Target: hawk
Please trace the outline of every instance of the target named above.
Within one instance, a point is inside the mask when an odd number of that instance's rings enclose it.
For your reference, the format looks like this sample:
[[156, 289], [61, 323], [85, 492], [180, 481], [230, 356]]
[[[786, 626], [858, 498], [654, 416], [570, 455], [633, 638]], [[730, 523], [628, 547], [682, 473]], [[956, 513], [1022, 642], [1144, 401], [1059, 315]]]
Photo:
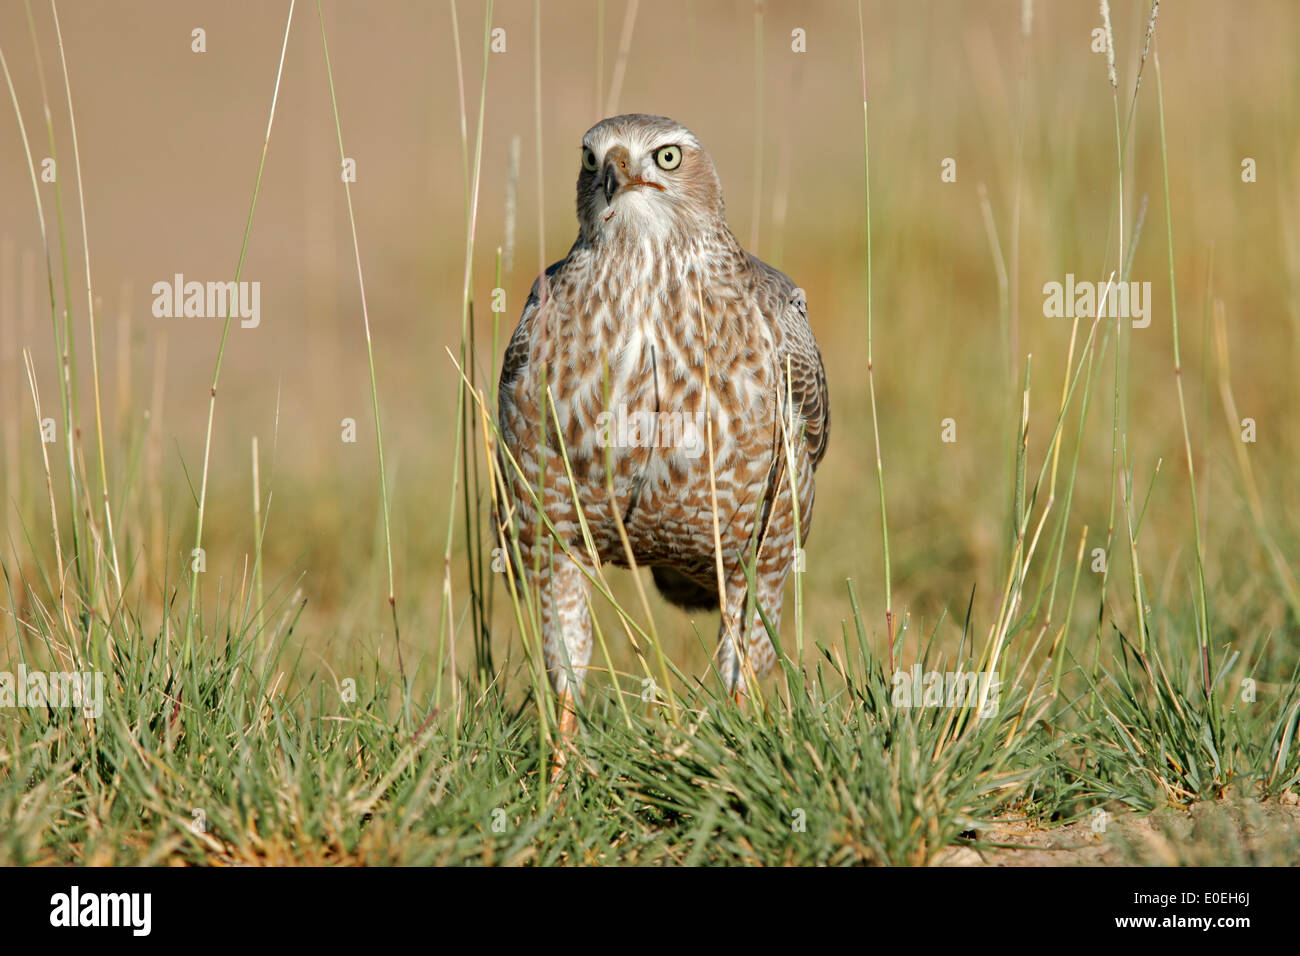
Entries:
[[533, 593], [539, 595], [546, 668], [561, 703], [560, 739], [570, 740], [576, 728], [574, 705], [593, 651], [588, 584], [597, 562], [629, 566], [621, 525], [636, 566], [650, 566], [656, 586], [669, 601], [691, 611], [722, 607], [717, 665], [728, 690], [739, 699], [748, 681], [769, 671], [777, 656], [756, 607], [778, 628], [785, 582], [796, 558], [796, 500], [799, 536], [806, 537], [812, 518], [815, 469], [826, 453], [830, 406], [823, 363], [809, 323], [805, 293], [788, 277], [744, 250], [727, 225], [720, 179], [709, 155], [692, 132], [669, 118], [634, 113], [604, 119], [583, 135], [577, 188], [578, 235], [567, 255], [536, 280], [504, 356], [498, 391], [504, 509]]

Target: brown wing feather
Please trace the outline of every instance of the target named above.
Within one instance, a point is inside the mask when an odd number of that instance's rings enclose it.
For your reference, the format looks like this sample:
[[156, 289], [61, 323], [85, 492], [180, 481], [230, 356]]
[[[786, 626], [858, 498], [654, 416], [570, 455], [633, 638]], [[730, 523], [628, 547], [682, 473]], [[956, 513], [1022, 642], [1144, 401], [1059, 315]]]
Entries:
[[[534, 336], [533, 321], [541, 302], [540, 290], [543, 277], [539, 276], [534, 282], [518, 323], [505, 351], [498, 387], [499, 396], [504, 398], [506, 390], [519, 375], [527, 364]], [[546, 268], [545, 279], [549, 282], [568, 261], [568, 257], [556, 262]]]
[[[817, 466], [824, 456], [828, 444], [830, 421], [828, 390], [823, 362], [809, 322], [805, 294], [788, 276], [750, 254], [751, 267], [755, 270], [760, 308], [771, 324], [777, 347], [776, 358], [780, 366], [782, 389], [780, 400], [783, 408], [789, 396], [797, 410], [797, 420], [801, 421], [812, 464]], [[790, 379], [787, 393], [785, 377], [788, 368]]]

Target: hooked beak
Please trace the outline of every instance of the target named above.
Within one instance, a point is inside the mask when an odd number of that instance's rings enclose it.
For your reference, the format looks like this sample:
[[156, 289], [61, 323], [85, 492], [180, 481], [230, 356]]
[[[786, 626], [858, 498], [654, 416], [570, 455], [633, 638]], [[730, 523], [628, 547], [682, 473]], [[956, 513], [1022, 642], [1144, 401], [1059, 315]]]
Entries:
[[649, 186], [664, 192], [664, 187], [655, 182], [632, 176], [630, 172], [630, 159], [625, 148], [619, 146], [610, 150], [603, 167], [601, 181], [603, 194], [608, 205], [612, 200], [613, 196], [621, 190]]
[[607, 204], [611, 201], [613, 196], [624, 182], [626, 177], [621, 177], [614, 163], [610, 162], [605, 164], [603, 175], [603, 191]]

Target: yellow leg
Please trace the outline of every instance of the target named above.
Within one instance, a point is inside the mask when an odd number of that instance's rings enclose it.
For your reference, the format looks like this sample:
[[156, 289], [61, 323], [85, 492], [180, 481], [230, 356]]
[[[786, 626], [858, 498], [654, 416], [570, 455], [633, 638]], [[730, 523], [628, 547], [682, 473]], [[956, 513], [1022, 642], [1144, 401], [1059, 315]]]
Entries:
[[552, 783], [558, 779], [565, 765], [577, 731], [577, 721], [573, 692], [567, 688], [561, 695], [559, 703], [559, 722], [555, 755], [550, 778]]

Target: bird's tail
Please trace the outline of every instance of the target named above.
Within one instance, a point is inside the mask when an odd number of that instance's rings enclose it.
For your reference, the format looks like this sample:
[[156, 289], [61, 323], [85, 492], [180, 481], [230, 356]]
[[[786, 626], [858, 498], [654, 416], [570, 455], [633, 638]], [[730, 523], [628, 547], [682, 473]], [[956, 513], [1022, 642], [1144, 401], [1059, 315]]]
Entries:
[[663, 596], [670, 602], [688, 611], [706, 611], [716, 609], [719, 605], [718, 595], [716, 587], [711, 588], [699, 584], [673, 568], [663, 567], [652, 567], [652, 573], [655, 585]]

